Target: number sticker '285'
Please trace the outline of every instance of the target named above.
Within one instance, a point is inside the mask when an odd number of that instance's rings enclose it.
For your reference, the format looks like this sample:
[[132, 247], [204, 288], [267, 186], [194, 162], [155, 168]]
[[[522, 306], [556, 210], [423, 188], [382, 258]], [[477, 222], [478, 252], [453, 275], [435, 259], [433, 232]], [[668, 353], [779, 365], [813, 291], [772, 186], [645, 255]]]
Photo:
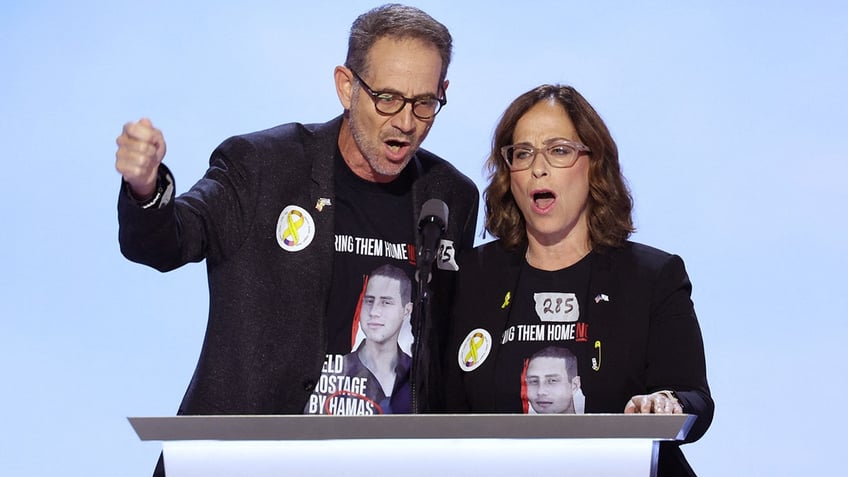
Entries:
[[545, 293], [534, 293], [535, 307], [535, 311], [542, 322], [576, 322], [579, 318], [580, 314], [578, 301], [574, 293], [545, 292]]

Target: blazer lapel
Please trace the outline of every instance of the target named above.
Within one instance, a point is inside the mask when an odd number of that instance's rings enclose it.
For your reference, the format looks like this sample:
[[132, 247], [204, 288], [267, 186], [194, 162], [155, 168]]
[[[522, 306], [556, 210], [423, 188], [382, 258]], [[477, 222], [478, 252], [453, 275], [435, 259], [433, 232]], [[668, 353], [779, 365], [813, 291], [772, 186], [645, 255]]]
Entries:
[[[620, 290], [614, 284], [612, 278], [612, 260], [609, 253], [596, 253], [594, 261], [592, 265], [588, 294], [588, 322], [607, 322], [611, 317], [615, 316], [614, 310], [618, 307]], [[590, 338], [592, 332], [590, 324]]]
[[[340, 116], [328, 122], [316, 126], [312, 139], [304, 141], [305, 157], [312, 162], [311, 180], [308, 190], [307, 204], [303, 204], [314, 220], [316, 234], [311, 247], [313, 252], [309, 256], [312, 279], [321, 281], [320, 288], [324, 291], [316, 296], [326, 296], [326, 292], [329, 288], [334, 252], [334, 205], [335, 201], [334, 182], [335, 157], [337, 150], [338, 135], [342, 117]], [[310, 270], [301, 270], [296, 272], [310, 275]], [[323, 318], [323, 309], [319, 314]]]
[[[519, 280], [523, 261], [522, 257], [526, 254], [526, 246], [520, 249], [520, 251], [506, 254], [504, 263], [497, 267], [498, 272], [498, 276], [494, 282], [491, 298], [485, 304], [486, 307], [498, 306], [496, 310], [492, 315], [492, 329], [498, 329], [505, 330], [508, 324], [509, 314], [511, 310]], [[501, 337], [492, 337], [499, 342]]]

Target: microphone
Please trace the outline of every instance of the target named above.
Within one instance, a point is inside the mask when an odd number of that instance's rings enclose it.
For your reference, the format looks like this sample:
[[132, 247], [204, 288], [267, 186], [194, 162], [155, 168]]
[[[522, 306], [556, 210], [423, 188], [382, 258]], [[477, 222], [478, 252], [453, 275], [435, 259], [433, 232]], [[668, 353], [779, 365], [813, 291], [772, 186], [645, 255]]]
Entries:
[[418, 267], [416, 277], [419, 281], [425, 275], [427, 283], [430, 279], [430, 271], [436, 255], [438, 243], [445, 233], [449, 212], [447, 205], [442, 200], [436, 199], [429, 199], [423, 204], [419, 219], [418, 228], [420, 236], [420, 246], [417, 252], [416, 262]]

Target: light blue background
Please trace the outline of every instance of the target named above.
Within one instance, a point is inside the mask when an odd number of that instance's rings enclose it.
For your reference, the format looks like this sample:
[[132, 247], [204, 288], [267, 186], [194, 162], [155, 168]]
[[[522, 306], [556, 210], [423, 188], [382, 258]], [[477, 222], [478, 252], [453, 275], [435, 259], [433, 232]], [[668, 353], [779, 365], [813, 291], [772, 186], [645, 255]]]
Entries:
[[[684, 449], [700, 476], [827, 475], [845, 459], [840, 432], [846, 423], [846, 291], [845, 214], [848, 137], [848, 9], [842, 1], [723, 1], [663, 2], [529, 0], [502, 5], [489, 1], [415, 1], [452, 30], [456, 45], [447, 104], [424, 146], [448, 158], [483, 188], [482, 164], [497, 117], [514, 97], [543, 82], [574, 84], [604, 117], [618, 143], [622, 163], [636, 200], [636, 240], [682, 255], [686, 262], [706, 345], [710, 381], [718, 410], [708, 435]], [[125, 122], [147, 116], [166, 133], [169, 163], [183, 192], [204, 173], [210, 151], [226, 137], [291, 121], [321, 122], [341, 112], [332, 84], [332, 68], [343, 62], [350, 22], [377, 2], [190, 1], [105, 2], [32, 0], [0, 6], [0, 140], [4, 153], [0, 206], [0, 324], [0, 474], [11, 476], [148, 476], [160, 444], [140, 442], [124, 417], [174, 415], [193, 370], [206, 326], [207, 298], [204, 264], [193, 264], [165, 275], [125, 260], [118, 251], [116, 209], [119, 177], [114, 168], [115, 140]]]

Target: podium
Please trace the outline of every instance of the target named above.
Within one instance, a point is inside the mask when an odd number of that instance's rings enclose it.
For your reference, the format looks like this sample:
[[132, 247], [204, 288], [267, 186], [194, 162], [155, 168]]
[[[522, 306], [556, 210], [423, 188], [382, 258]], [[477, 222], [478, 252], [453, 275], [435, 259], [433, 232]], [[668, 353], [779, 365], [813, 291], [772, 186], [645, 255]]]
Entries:
[[130, 417], [129, 421], [142, 441], [163, 441], [167, 477], [255, 477], [308, 476], [320, 477], [397, 475], [401, 477], [430, 477], [524, 475], [583, 476], [654, 476], [659, 441], [683, 439], [696, 418], [690, 415], [604, 414], [569, 415], [469, 414], [345, 416], [293, 415]]

